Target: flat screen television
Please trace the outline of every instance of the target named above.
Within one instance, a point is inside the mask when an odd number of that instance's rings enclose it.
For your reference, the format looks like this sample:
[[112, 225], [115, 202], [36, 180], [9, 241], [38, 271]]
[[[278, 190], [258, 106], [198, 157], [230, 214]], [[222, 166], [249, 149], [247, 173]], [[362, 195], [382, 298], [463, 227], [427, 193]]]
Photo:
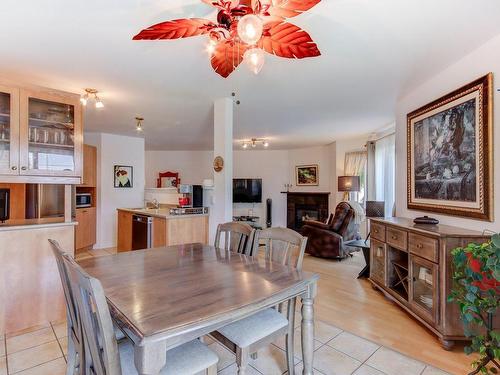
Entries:
[[233, 203], [262, 203], [262, 179], [233, 179]]

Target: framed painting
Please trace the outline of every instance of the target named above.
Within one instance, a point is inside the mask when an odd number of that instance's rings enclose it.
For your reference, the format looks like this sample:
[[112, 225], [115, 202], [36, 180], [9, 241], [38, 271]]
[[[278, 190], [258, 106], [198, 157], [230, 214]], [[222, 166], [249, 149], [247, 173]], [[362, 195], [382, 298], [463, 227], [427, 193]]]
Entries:
[[301, 166], [296, 166], [296, 186], [319, 186], [319, 165], [303, 165]]
[[114, 187], [117, 188], [132, 188], [133, 186], [133, 167], [131, 166], [127, 166], [115, 165], [114, 168]]
[[408, 144], [407, 173], [407, 204], [408, 208], [483, 220], [493, 221], [492, 195], [493, 191], [492, 180], [493, 176], [492, 141], [492, 75], [491, 73], [408, 114], [407, 119], [407, 140]]

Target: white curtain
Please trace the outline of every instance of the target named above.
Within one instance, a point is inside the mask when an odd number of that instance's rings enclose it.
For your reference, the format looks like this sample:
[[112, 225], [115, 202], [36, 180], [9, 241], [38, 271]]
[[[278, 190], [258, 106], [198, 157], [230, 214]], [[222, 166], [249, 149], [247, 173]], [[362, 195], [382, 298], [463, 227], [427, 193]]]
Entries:
[[355, 152], [349, 152], [345, 154], [344, 163], [344, 174], [347, 176], [360, 176], [360, 191], [357, 197], [357, 201], [363, 205], [365, 198], [366, 175], [367, 153], [364, 151], [357, 151]]
[[393, 134], [380, 139], [375, 142], [375, 195], [377, 201], [385, 201], [385, 216], [393, 216], [393, 211], [395, 199], [395, 134]]

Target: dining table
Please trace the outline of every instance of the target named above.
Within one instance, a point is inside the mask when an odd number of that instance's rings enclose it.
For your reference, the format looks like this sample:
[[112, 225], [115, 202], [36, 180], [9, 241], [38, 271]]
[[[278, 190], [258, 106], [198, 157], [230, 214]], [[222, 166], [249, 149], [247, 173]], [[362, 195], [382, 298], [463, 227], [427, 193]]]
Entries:
[[158, 375], [163, 367], [168, 366], [166, 362], [166, 351], [217, 330], [226, 325], [244, 318], [263, 310], [277, 306], [295, 297], [301, 298], [301, 338], [303, 362], [303, 374], [313, 374], [314, 304], [317, 288], [318, 275], [268, 260], [258, 256], [249, 256], [197, 243], [118, 253], [110, 256], [89, 258], [78, 262], [84, 270], [101, 281], [113, 320], [131, 340], [134, 346], [134, 362], [139, 375]]

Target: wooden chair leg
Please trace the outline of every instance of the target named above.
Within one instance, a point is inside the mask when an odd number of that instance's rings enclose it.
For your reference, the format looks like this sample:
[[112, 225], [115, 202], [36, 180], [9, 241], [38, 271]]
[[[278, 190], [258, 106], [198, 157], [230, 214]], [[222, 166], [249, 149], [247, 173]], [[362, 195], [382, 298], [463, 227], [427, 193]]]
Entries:
[[67, 360], [66, 375], [74, 375], [78, 374], [77, 370], [78, 364], [78, 360], [76, 351], [75, 344], [72, 338], [71, 332], [70, 332], [67, 338], [68, 342], [67, 355]]
[[206, 374], [207, 375], [216, 375], [217, 373], [217, 364], [214, 364], [214, 365], [208, 368], [207, 367]]
[[288, 375], [294, 375], [294, 333], [292, 329], [292, 332], [287, 334], [286, 337], [286, 351]]
[[249, 357], [250, 357], [248, 348], [243, 348], [237, 347], [236, 352], [236, 361], [238, 368], [238, 375], [245, 375], [249, 362]]

